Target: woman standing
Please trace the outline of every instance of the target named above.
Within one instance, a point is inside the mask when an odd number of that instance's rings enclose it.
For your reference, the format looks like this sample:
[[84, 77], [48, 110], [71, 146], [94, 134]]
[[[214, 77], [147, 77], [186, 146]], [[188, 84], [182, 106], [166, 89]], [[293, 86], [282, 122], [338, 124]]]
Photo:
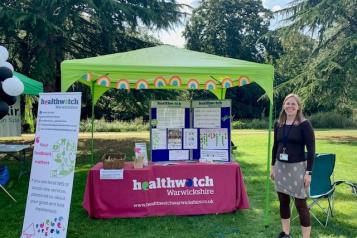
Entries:
[[[311, 123], [303, 117], [301, 102], [298, 96], [294, 94], [289, 94], [284, 100], [282, 109], [280, 113], [278, 122], [274, 126], [274, 143], [272, 153], [272, 162], [271, 177], [275, 182], [275, 186], [278, 196], [280, 204], [280, 214], [282, 227], [282, 231], [277, 238], [290, 238], [290, 196], [294, 198], [296, 207], [299, 215], [303, 238], [309, 238], [311, 230], [310, 217], [309, 211], [306, 200], [311, 179], [313, 161], [315, 154], [315, 138], [313, 129]], [[307, 157], [305, 154], [305, 147], [307, 151]]]

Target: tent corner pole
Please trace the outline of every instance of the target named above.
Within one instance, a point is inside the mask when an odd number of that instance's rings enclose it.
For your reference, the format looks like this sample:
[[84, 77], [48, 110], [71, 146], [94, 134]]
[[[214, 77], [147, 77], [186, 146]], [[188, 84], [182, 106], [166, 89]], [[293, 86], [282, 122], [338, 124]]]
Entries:
[[93, 80], [91, 87], [91, 95], [92, 99], [91, 112], [91, 163], [93, 166], [94, 158], [94, 103], [94, 86], [95, 88], [94, 83], [95, 83]]
[[267, 157], [266, 176], [266, 180], [265, 199], [264, 218], [264, 223], [265, 227], [268, 227], [270, 223], [270, 171], [271, 151], [271, 140], [272, 120], [272, 112], [273, 104], [271, 99], [269, 105], [269, 116], [268, 135], [268, 142]]

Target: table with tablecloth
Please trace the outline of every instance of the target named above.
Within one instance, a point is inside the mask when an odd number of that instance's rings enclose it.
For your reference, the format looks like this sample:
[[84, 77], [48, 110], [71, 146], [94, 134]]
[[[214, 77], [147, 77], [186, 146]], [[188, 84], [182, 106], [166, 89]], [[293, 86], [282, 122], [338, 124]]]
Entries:
[[235, 162], [225, 163], [194, 163], [190, 162], [168, 163], [152, 163], [147, 167], [140, 169], [134, 169], [132, 162], [125, 162], [123, 173], [123, 178], [116, 180], [104, 180], [100, 179], [100, 171], [103, 167], [101, 161], [89, 170], [84, 196], [83, 206], [91, 218], [101, 218], [143, 217], [150, 216], [183, 215], [214, 214], [232, 212], [238, 209], [245, 209], [249, 208], [249, 202], [244, 183], [242, 172], [239, 165]]

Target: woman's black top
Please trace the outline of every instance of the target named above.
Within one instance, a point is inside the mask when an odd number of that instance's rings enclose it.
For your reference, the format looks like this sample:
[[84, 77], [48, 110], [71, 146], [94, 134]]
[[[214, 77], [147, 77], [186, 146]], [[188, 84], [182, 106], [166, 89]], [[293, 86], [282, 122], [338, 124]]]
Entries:
[[[307, 170], [311, 172], [312, 168], [313, 161], [315, 154], [315, 137], [313, 129], [310, 121], [306, 120], [297, 125], [287, 125], [279, 126], [278, 123], [275, 123], [274, 128], [274, 143], [272, 153], [272, 165], [274, 165], [276, 160], [283, 162], [290, 163], [300, 162], [307, 160]], [[283, 153], [284, 142], [283, 141], [284, 133], [286, 140], [286, 154], [288, 154], [288, 161], [281, 161], [280, 158], [280, 154]], [[305, 146], [307, 151], [307, 156], [305, 156]]]

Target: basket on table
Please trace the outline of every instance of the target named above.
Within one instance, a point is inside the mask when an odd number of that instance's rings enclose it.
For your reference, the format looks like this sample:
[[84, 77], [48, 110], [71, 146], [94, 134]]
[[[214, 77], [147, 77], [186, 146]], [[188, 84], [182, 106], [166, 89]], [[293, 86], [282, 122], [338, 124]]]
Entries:
[[124, 153], [118, 152], [116, 153], [107, 153], [102, 156], [103, 168], [106, 169], [120, 169], [124, 167], [124, 164], [126, 156]]

